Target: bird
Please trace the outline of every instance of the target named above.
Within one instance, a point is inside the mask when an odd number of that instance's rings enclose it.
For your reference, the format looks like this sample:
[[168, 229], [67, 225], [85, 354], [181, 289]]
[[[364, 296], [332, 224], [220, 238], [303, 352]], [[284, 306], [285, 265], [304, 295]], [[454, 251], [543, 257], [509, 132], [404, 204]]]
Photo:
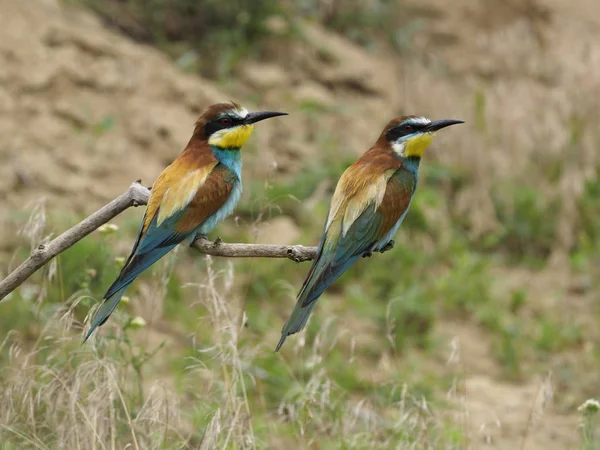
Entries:
[[345, 170], [337, 184], [330, 205], [328, 215], [313, 263], [298, 293], [295, 307], [282, 329], [281, 338], [275, 351], [279, 351], [287, 337], [302, 330], [322, 293], [353, 264], [361, 257], [370, 256], [373, 251], [385, 251], [393, 247], [393, 239], [408, 211], [416, 189], [421, 158], [438, 130], [456, 124], [465, 123], [460, 120], [442, 120], [432, 121], [425, 117], [411, 115], [395, 117], [385, 127], [374, 145]]
[[83, 342], [87, 340], [96, 328], [104, 324], [115, 309], [127, 289], [140, 274], [180, 243], [185, 242], [192, 244], [196, 237], [207, 235], [218, 223], [231, 214], [242, 194], [242, 164], [241, 149], [252, 133], [255, 123], [270, 118], [287, 115], [287, 113], [271, 111], [253, 112], [234, 102], [214, 104], [206, 108], [196, 122], [192, 136], [182, 153], [160, 174], [152, 186], [145, 213], [130, 255], [117, 278], [105, 293], [102, 303], [97, 310]]

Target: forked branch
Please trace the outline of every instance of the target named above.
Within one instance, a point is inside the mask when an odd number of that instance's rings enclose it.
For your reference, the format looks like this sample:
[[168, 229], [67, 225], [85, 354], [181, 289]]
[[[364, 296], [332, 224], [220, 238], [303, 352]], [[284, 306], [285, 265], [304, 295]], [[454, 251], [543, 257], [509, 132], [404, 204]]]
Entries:
[[[112, 201], [48, 243], [39, 245], [24, 262], [0, 282], [0, 301], [18, 287], [37, 271], [55, 257], [104, 224], [108, 222], [128, 208], [146, 204], [150, 194], [150, 190], [141, 185], [139, 181], [134, 181], [127, 191]], [[226, 243], [219, 240], [213, 242], [204, 238], [199, 238], [191, 245], [202, 253], [213, 256], [230, 257], [247, 257], [288, 258], [297, 262], [312, 260], [316, 252], [316, 247], [307, 247], [300, 245], [287, 246], [283, 245]]]
[[[26, 260], [4, 279], [0, 281], [0, 301], [17, 288], [38, 270], [55, 257], [130, 207], [147, 204], [150, 193], [149, 189], [141, 185], [139, 180], [132, 183], [127, 191], [112, 201], [48, 243], [39, 245]], [[225, 243], [219, 239], [213, 242], [201, 236], [193, 242], [192, 246], [201, 253], [213, 256], [240, 258], [287, 258], [296, 262], [302, 262], [314, 259], [317, 248], [300, 245], [288, 245]], [[381, 252], [389, 250], [391, 245], [381, 250]]]

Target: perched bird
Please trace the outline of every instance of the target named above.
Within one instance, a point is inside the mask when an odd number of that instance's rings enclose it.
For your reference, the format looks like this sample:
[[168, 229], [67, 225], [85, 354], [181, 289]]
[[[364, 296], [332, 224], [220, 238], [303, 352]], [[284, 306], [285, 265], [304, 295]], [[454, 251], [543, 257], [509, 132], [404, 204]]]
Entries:
[[109, 287], [85, 337], [84, 343], [96, 328], [105, 323], [130, 285], [140, 274], [177, 245], [184, 241], [191, 244], [197, 235], [205, 235], [232, 212], [242, 193], [242, 182], [241, 178], [242, 162], [240, 149], [249, 138], [253, 130], [253, 124], [262, 120], [288, 114], [280, 112], [258, 112], [250, 113], [240, 105], [233, 103], [220, 103], [208, 107], [196, 122], [193, 134], [185, 149], [159, 176], [153, 185], [144, 217], [131, 253], [115, 282]]
[[459, 120], [446, 120], [432, 121], [424, 117], [404, 116], [395, 118], [389, 122], [374, 145], [343, 173], [335, 189], [324, 230], [315, 259], [299, 292], [294, 310], [282, 330], [282, 335], [275, 351], [280, 349], [287, 336], [301, 331], [305, 326], [310, 314], [322, 292], [362, 256], [369, 256], [371, 252], [388, 249], [393, 246], [393, 239], [408, 210], [417, 185], [419, 163], [424, 152], [431, 142], [436, 131], [451, 125], [463, 123]]

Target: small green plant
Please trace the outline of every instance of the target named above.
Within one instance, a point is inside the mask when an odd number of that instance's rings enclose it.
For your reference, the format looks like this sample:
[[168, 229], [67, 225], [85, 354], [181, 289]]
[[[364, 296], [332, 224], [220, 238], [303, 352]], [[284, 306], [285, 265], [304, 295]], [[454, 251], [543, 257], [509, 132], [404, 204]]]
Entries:
[[522, 368], [523, 352], [524, 348], [523, 343], [524, 342], [523, 335], [522, 326], [520, 322], [516, 320], [506, 324], [501, 330], [495, 341], [494, 346], [495, 354], [501, 366], [502, 371], [509, 379], [516, 380], [520, 379], [522, 372]]
[[584, 239], [592, 244], [597, 244], [600, 240], [600, 234], [598, 224], [600, 221], [600, 177], [596, 176], [595, 178], [586, 181], [584, 187], [584, 191], [579, 199], [579, 210], [581, 225], [582, 240]]
[[600, 402], [595, 399], [589, 399], [579, 406], [578, 410], [582, 417], [582, 425], [581, 425], [583, 440], [583, 445], [582, 450], [593, 450], [597, 449], [600, 442], [596, 437], [595, 433], [597, 425], [597, 421], [596, 417], [598, 412], [600, 409]]
[[407, 18], [406, 9], [402, 3], [388, 0], [373, 0], [363, 1], [357, 0], [326, 2], [315, 0], [304, 0], [296, 4], [296, 9], [302, 16], [316, 19], [329, 28], [337, 31], [353, 41], [367, 48], [376, 47], [380, 38], [389, 42], [394, 49], [403, 52], [412, 50], [413, 46], [411, 42], [412, 37], [424, 26], [425, 21], [421, 19]]
[[192, 65], [206, 75], [215, 76], [226, 75], [240, 58], [257, 48], [262, 38], [270, 34], [266, 21], [270, 16], [283, 12], [277, 0], [259, 0], [248, 2], [241, 0], [233, 0], [226, 2], [215, 0], [69, 0], [81, 3], [90, 8], [103, 18], [109, 26], [117, 28], [137, 40], [154, 44], [171, 54], [186, 68]]
[[491, 279], [487, 269], [487, 261], [476, 254], [467, 251], [452, 255], [452, 268], [435, 281], [435, 290], [441, 301], [442, 307], [451, 313], [460, 315], [467, 314], [475, 315], [480, 307], [490, 302], [492, 297], [490, 291]]
[[560, 212], [560, 198], [551, 199], [544, 195], [538, 190], [532, 187], [511, 185], [511, 186], [498, 186], [491, 192], [499, 223], [504, 227], [497, 238], [497, 247], [503, 251], [517, 258], [530, 258], [545, 259], [555, 244], [557, 219]]
[[583, 333], [580, 326], [571, 322], [556, 321], [546, 317], [542, 317], [537, 321], [538, 331], [533, 343], [536, 348], [540, 351], [548, 354], [568, 349], [583, 342]]
[[400, 297], [392, 299], [389, 304], [386, 316], [388, 338], [392, 343], [393, 347], [398, 351], [402, 351], [408, 343], [413, 343], [422, 348], [427, 348], [430, 343], [430, 336], [436, 317], [435, 306], [433, 302], [433, 298], [428, 291], [419, 285], [416, 285], [409, 289]]

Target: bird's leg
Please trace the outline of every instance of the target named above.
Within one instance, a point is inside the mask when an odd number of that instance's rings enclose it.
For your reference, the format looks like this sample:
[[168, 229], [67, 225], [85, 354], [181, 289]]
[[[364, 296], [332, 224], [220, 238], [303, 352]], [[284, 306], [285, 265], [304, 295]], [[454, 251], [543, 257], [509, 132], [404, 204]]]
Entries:
[[381, 248], [380, 253], [383, 253], [392, 249], [393, 249], [394, 245], [395, 245], [395, 241], [393, 239], [388, 242], [387, 242], [385, 246]]
[[[204, 234], [198, 233], [191, 243], [190, 244], [191, 247], [193, 247], [195, 242], [201, 240], [206, 240], [210, 242], [210, 241], [207, 234]], [[212, 243], [213, 246], [219, 246], [223, 241], [220, 237], [216, 237], [216, 238]]]
[[[388, 241], [385, 246], [384, 246], [379, 250], [375, 250], [381, 253], [383, 253], [390, 250], [394, 247], [395, 243], [393, 239], [389, 241]], [[362, 256], [363, 258], [370, 257], [372, 256], [373, 250], [368, 250], [370, 251], [365, 251]]]
[[203, 239], [207, 240], [208, 239], [207, 234], [205, 234], [197, 233], [196, 235], [190, 244], [190, 247], [193, 247], [196, 241]]

